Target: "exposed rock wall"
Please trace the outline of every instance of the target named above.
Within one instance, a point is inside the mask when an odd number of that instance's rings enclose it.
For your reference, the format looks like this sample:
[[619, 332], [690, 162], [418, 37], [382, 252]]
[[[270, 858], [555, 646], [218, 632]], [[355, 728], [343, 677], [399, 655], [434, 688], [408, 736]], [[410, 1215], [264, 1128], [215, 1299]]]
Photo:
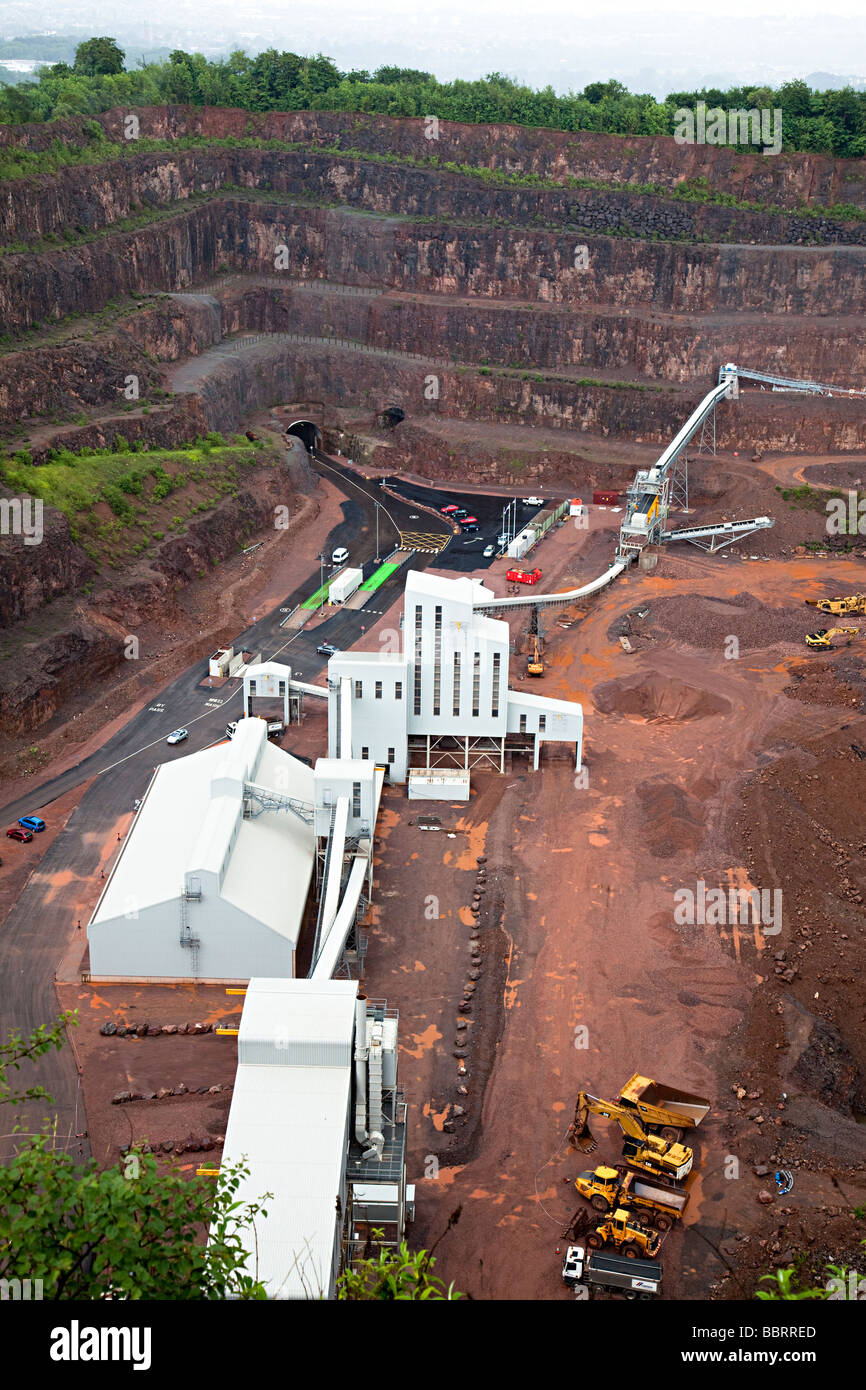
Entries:
[[823, 248], [708, 245], [586, 237], [588, 268], [575, 265], [575, 236], [533, 229], [435, 224], [422, 226], [345, 211], [234, 199], [202, 206], [134, 232], [115, 234], [68, 250], [7, 255], [0, 260], [0, 319], [11, 330], [101, 309], [109, 299], [135, 292], [176, 291], [213, 276], [222, 265], [247, 273], [272, 273], [279, 246], [287, 246], [287, 278], [323, 278], [361, 286], [384, 286], [402, 291], [573, 305], [649, 306], [681, 313], [757, 311], [768, 314], [849, 314], [866, 301], [866, 248], [837, 246]]
[[[725, 147], [678, 145], [671, 136], [619, 136], [588, 132], [562, 132], [508, 124], [484, 125], [440, 121], [437, 140], [426, 138], [423, 118], [395, 118], [372, 114], [310, 111], [253, 113], [227, 108], [168, 106], [138, 109], [141, 136], [153, 138], [259, 138], [306, 144], [325, 144], [427, 160], [431, 158], [560, 180], [570, 177], [620, 183], [654, 183], [673, 188], [685, 179], [704, 179], [735, 194], [739, 199], [786, 207], [843, 202], [866, 208], [866, 173], [861, 160], [843, 160], [816, 154], [744, 155]], [[110, 139], [125, 143], [128, 108], [119, 108], [92, 118], [72, 117], [42, 125], [0, 127], [0, 146], [15, 145], [35, 150], [47, 149], [55, 138], [80, 147], [87, 143], [86, 126], [95, 120]]]
[[208, 148], [134, 154], [83, 170], [73, 166], [39, 178], [0, 186], [0, 241], [34, 241], [51, 234], [95, 232], [135, 213], [185, 202], [192, 196], [244, 187], [401, 217], [567, 228], [636, 238], [720, 242], [755, 242], [775, 245], [825, 243], [866, 245], [866, 222], [824, 216], [754, 211], [715, 203], [645, 195], [625, 189], [549, 188], [491, 185], [482, 179], [445, 170], [322, 153], [241, 148]]

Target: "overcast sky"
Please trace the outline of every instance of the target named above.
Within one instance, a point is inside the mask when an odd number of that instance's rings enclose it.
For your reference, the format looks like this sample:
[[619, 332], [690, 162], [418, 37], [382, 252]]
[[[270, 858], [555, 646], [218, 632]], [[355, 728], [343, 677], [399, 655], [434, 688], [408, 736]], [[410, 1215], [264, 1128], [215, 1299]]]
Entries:
[[725, 0], [699, 8], [694, 0], [661, 0], [662, 9], [575, 0], [404, 0], [297, 0], [150, 0], [142, 6], [106, 0], [5, 0], [0, 7], [0, 36], [38, 31], [112, 34], [125, 43], [197, 49], [210, 54], [240, 46], [252, 52], [272, 46], [302, 53], [325, 52], [343, 68], [374, 68], [385, 62], [431, 70], [442, 79], [478, 77], [496, 69], [538, 87], [551, 83], [558, 92], [582, 88], [588, 81], [616, 77], [633, 89], [662, 94], [679, 87], [744, 81], [777, 83], [796, 76], [824, 75], [866, 83], [866, 7], [861, 0], [827, 0], [829, 13], [813, 0], [792, 0], [777, 6], [762, 0]]

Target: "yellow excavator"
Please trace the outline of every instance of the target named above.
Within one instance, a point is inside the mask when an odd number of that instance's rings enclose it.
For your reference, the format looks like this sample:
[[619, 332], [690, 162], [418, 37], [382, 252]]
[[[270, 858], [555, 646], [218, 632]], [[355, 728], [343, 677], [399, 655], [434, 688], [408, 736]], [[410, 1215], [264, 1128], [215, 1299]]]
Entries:
[[538, 628], [538, 608], [533, 608], [530, 623], [529, 634], [532, 644], [532, 651], [527, 663], [527, 675], [535, 677], [544, 676], [545, 670], [541, 655]]
[[685, 1129], [698, 1126], [709, 1111], [709, 1101], [635, 1073], [614, 1101], [607, 1101], [582, 1091], [578, 1094], [573, 1121], [568, 1133], [570, 1146], [587, 1154], [598, 1147], [587, 1122], [590, 1113], [615, 1120], [619, 1125], [624, 1137], [623, 1153], [629, 1167], [679, 1182], [691, 1171], [694, 1152], [680, 1142]]
[[866, 594], [853, 594], [848, 596], [825, 599], [805, 599], [807, 605], [814, 606], [823, 612], [835, 615], [842, 615], [851, 613], [860, 614], [866, 614]]
[[850, 645], [852, 640], [859, 635], [861, 629], [853, 627], [835, 627], [828, 629], [822, 628], [805, 636], [805, 644], [812, 649], [827, 650], [832, 649], [832, 639], [837, 636], [845, 636], [849, 639], [845, 645]]

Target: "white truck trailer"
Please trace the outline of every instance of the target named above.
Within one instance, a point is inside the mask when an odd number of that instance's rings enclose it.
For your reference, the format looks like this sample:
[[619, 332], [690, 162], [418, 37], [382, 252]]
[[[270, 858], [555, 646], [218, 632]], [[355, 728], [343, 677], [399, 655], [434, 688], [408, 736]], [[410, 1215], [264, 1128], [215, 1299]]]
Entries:
[[621, 1293], [628, 1299], [647, 1299], [657, 1295], [661, 1290], [662, 1268], [658, 1262], [634, 1259], [587, 1249], [580, 1245], [569, 1245], [562, 1272], [563, 1281], [570, 1287], [575, 1289], [596, 1287]]
[[345, 569], [331, 581], [328, 594], [328, 603], [344, 603], [358, 588], [361, 582], [363, 573], [362, 569], [351, 567]]

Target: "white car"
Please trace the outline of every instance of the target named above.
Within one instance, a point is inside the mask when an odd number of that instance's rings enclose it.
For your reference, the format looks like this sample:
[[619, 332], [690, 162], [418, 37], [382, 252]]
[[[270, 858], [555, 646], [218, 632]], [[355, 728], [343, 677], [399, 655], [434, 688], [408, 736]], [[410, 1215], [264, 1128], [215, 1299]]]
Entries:
[[331, 560], [333, 565], [341, 565], [347, 562], [349, 558], [349, 553], [347, 549], [342, 547], [333, 550]]
[[524, 505], [539, 506], [544, 505], [544, 498], [536, 496], [531, 496], [523, 499]]
[[488, 545], [483, 552], [483, 558], [489, 558], [495, 555], [495, 545]]
[[189, 737], [188, 730], [183, 727], [174, 731], [167, 736], [166, 742], [170, 745], [175, 745], [180, 743]]

